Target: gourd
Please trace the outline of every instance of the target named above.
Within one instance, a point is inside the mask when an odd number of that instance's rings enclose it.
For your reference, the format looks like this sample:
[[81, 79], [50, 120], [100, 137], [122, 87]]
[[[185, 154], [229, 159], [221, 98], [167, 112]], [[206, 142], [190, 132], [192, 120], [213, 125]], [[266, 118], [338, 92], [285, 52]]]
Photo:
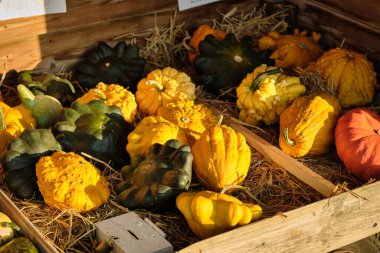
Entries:
[[267, 125], [276, 124], [282, 111], [286, 108], [298, 97], [302, 95], [306, 92], [306, 87], [300, 83], [299, 77], [285, 75], [281, 69], [273, 67], [269, 67], [263, 64], [255, 69], [252, 73], [249, 73], [236, 90], [237, 92], [237, 106], [240, 111], [239, 115], [239, 119], [253, 125], [257, 125], [263, 122]]
[[22, 103], [16, 108], [23, 114], [29, 110], [30, 110], [37, 123], [37, 128], [49, 128], [53, 126], [60, 118], [63, 107], [60, 101], [53, 97], [52, 96], [43, 94], [35, 95], [23, 84], [19, 84], [17, 87], [18, 94]]
[[0, 213], [0, 246], [1, 246], [7, 243], [13, 239], [16, 236], [20, 234], [21, 230], [15, 223], [13, 223], [11, 219], [5, 214], [1, 212]]
[[19, 78], [18, 82], [25, 85], [31, 90], [34, 95], [43, 94], [49, 95], [55, 97], [60, 101], [63, 106], [69, 106], [75, 99], [77, 95], [76, 91], [72, 83], [67, 79], [61, 78], [55, 75], [46, 73], [42, 73], [31, 70], [24, 70], [19, 73]]
[[176, 102], [182, 100], [195, 100], [196, 97], [195, 92], [195, 85], [187, 74], [170, 67], [167, 67], [163, 69], [156, 69], [149, 73], [146, 78], [144, 78], [137, 84], [137, 90], [135, 95], [139, 110], [146, 115], [156, 115], [158, 108], [172, 102]]
[[322, 78], [327, 81], [325, 85], [335, 90], [338, 95], [338, 98], [343, 108], [366, 105], [372, 101], [378, 84], [376, 80], [376, 74], [372, 63], [362, 54], [341, 48], [335, 48], [326, 52], [314, 63], [309, 66], [308, 70], [320, 73]]
[[238, 86], [247, 74], [253, 71], [258, 66], [262, 64], [273, 65], [274, 61], [269, 59], [270, 50], [266, 50], [257, 52], [252, 49], [252, 38], [245, 36], [238, 42], [233, 33], [228, 33], [223, 40], [219, 40], [211, 35], [207, 35], [204, 40], [199, 43], [199, 53], [194, 62], [194, 66], [196, 70], [201, 76], [202, 82], [207, 90], [213, 94], [218, 95], [228, 88], [233, 88]]
[[[73, 102], [70, 108], [65, 108], [63, 111], [62, 121], [56, 123], [54, 127], [56, 134], [56, 138], [62, 146], [63, 150], [78, 153], [84, 152], [106, 163], [110, 162], [115, 169], [120, 169], [125, 163], [129, 162], [129, 156], [125, 150], [128, 134], [132, 131], [133, 126], [125, 121], [119, 107], [107, 105], [103, 100], [93, 100], [87, 104], [83, 104], [78, 102]], [[95, 162], [98, 167], [100, 163]]]
[[38, 189], [35, 169], [35, 165], [41, 156], [49, 155], [55, 151], [61, 150], [61, 146], [55, 138], [51, 131], [47, 129], [26, 129], [19, 137], [12, 140], [9, 144], [7, 150], [4, 154], [1, 161], [5, 174], [5, 181], [9, 190], [18, 197], [22, 199], [30, 199], [35, 197], [39, 197], [40, 194]]
[[194, 104], [194, 101], [182, 101], [175, 103], [170, 103], [158, 109], [157, 115], [162, 117], [171, 122], [177, 126], [185, 132], [188, 142], [191, 145], [196, 141], [205, 130], [217, 124], [218, 120], [211, 109], [206, 106], [202, 104]]
[[0, 252], [3, 253], [21, 253], [19, 252], [26, 253], [38, 253], [38, 251], [34, 244], [26, 237], [18, 237], [11, 240], [11, 241], [4, 245], [0, 247]]
[[126, 149], [130, 156], [132, 164], [139, 160], [139, 158], [145, 156], [151, 146], [156, 143], [163, 144], [167, 141], [171, 139], [176, 139], [182, 144], [187, 144], [186, 134], [177, 126], [161, 117], [162, 116], [149, 116], [142, 119], [136, 127], [128, 136], [128, 144], [126, 145]]
[[355, 175], [362, 179], [367, 181], [371, 178], [380, 179], [380, 158], [378, 154], [380, 153], [380, 118], [378, 114], [369, 109], [360, 108], [356, 108], [350, 110], [342, 115], [337, 122], [334, 134], [337, 153], [339, 157], [343, 162], [346, 168]]
[[36, 164], [36, 173], [38, 186], [46, 204], [51, 207], [55, 207], [65, 209], [72, 209], [81, 213], [88, 212], [96, 209], [102, 205], [108, 200], [110, 193], [107, 180], [101, 173], [99, 169], [79, 155], [72, 152], [57, 151], [50, 155], [41, 157]]
[[132, 43], [128, 45], [123, 41], [119, 41], [113, 48], [103, 41], [100, 41], [96, 47], [88, 51], [83, 61], [80, 62], [76, 68], [77, 80], [82, 87], [89, 89], [95, 87], [99, 82], [103, 82], [107, 84], [118, 84], [124, 87], [129, 87], [130, 92], [135, 92], [138, 81], [143, 77], [145, 64], [146, 62], [143, 58], [139, 57], [139, 48], [136, 44]]
[[13, 108], [4, 103], [0, 101], [0, 155], [5, 152], [10, 141], [15, 138], [20, 136], [25, 129], [30, 129], [36, 127], [36, 121], [32, 116], [31, 111], [26, 111], [25, 113], [21, 113], [17, 108]]
[[165, 142], [164, 145], [156, 143], [152, 145], [141, 162], [133, 166], [126, 166], [122, 168], [121, 172], [124, 182], [118, 186], [117, 190], [118, 194], [118, 203], [131, 209], [142, 208], [150, 210], [156, 210], [161, 211], [171, 209], [174, 205], [176, 196], [181, 192], [188, 190], [191, 181], [192, 171], [192, 156], [190, 147], [186, 145], [182, 145], [179, 141], [173, 139]]
[[317, 33], [313, 32], [312, 37], [308, 37], [306, 31], [301, 32], [297, 29], [295, 29], [294, 34], [290, 34], [282, 35], [276, 31], [272, 31], [258, 40], [258, 45], [261, 50], [268, 49], [272, 50], [271, 59], [275, 60], [275, 66], [281, 68], [289, 69], [299, 67], [303, 68], [307, 67], [309, 63], [315, 61], [322, 55], [323, 51], [322, 47], [317, 43], [321, 35]]
[[199, 139], [194, 144], [192, 147], [192, 151], [194, 159], [194, 171], [200, 183], [206, 188], [210, 190], [216, 191], [232, 184], [240, 184], [245, 178], [249, 169], [251, 158], [251, 152], [244, 136], [240, 133], [225, 125], [218, 124], [203, 132]]
[[219, 193], [208, 191], [201, 191], [199, 192], [184, 192], [179, 194], [176, 200], [176, 206], [184, 216], [190, 228], [195, 235], [200, 238], [203, 239], [228, 231], [236, 227], [245, 225], [260, 218], [262, 214], [261, 206], [247, 203], [243, 203], [238, 199], [223, 193]]
[[319, 155], [327, 153], [334, 139], [334, 130], [337, 120], [340, 115], [342, 109], [337, 98], [326, 92], [320, 92], [318, 93], [313, 93], [306, 96], [299, 97], [287, 108], [280, 114], [280, 128], [279, 145], [284, 152], [293, 157], [302, 157], [306, 155]]
[[224, 38], [226, 34], [225, 32], [215, 29], [214, 29], [209, 26], [205, 24], [201, 24], [203, 25], [198, 26], [196, 30], [193, 33], [189, 42], [187, 46], [189, 47], [188, 54], [187, 54], [189, 62], [193, 64], [195, 58], [199, 53], [198, 46], [199, 48], [199, 43], [204, 40], [205, 37], [210, 34], [214, 36], [216, 39], [220, 40]]
[[76, 100], [81, 103], [86, 104], [93, 100], [104, 100], [107, 105], [112, 105], [116, 106], [120, 108], [124, 117], [125, 121], [132, 123], [137, 112], [137, 104], [135, 100], [135, 96], [129, 91], [122, 86], [116, 84], [112, 84], [108, 85], [102, 82], [101, 82], [96, 85], [96, 87], [89, 90], [82, 96]]

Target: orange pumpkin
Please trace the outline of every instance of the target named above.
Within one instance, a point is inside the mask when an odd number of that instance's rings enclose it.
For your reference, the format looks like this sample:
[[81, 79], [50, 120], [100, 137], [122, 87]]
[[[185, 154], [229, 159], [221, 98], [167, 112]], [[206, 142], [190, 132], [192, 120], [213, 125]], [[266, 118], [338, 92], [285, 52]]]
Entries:
[[368, 109], [355, 108], [347, 112], [339, 118], [336, 126], [334, 135], [336, 148], [338, 156], [343, 162], [347, 169], [357, 176], [365, 180], [372, 178], [380, 179], [380, 116], [373, 111]]

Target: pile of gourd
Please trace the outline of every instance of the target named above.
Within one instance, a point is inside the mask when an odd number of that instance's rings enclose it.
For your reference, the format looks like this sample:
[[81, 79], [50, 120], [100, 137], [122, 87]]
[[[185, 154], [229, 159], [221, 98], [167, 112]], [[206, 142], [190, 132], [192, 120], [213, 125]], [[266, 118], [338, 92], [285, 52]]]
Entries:
[[[144, 76], [145, 59], [140, 58], [138, 45], [121, 42], [112, 47], [101, 41], [76, 67], [75, 79], [86, 92], [80, 95], [69, 80], [52, 75], [27, 71], [21, 72], [17, 89], [22, 103], [14, 108], [0, 101], [0, 153], [7, 186], [12, 193], [22, 199], [41, 198], [51, 207], [73, 209], [79, 212], [89, 212], [102, 206], [109, 198], [113, 189], [120, 204], [130, 209], [145, 209], [153, 211], [166, 211], [176, 206], [185, 217], [192, 231], [200, 238], [212, 236], [260, 218], [262, 211], [260, 206], [242, 202], [235, 197], [219, 192], [225, 187], [242, 183], [250, 169], [251, 151], [243, 135], [223, 123], [211, 108], [196, 102], [195, 86], [189, 75], [172, 67], [154, 70]], [[258, 41], [259, 49], [254, 49], [250, 37], [239, 38], [203, 25], [195, 31], [189, 43], [189, 59], [199, 75], [205, 88], [218, 96], [227, 89], [236, 89], [236, 101], [240, 119], [254, 126], [263, 123], [267, 125], [280, 124], [279, 145], [285, 152], [294, 157], [323, 154], [328, 151], [335, 139], [338, 154], [349, 170], [363, 178], [380, 177], [380, 163], [376, 156], [379, 147], [373, 138], [379, 138], [380, 118], [373, 112], [362, 109], [354, 109], [342, 115], [342, 108], [365, 105], [372, 101], [377, 85], [373, 67], [363, 54], [338, 48], [324, 52], [318, 44], [317, 33], [310, 39], [304, 32], [287, 35], [271, 32]], [[290, 74], [296, 66], [320, 72], [337, 93], [337, 98], [326, 92], [309, 92], [298, 76]], [[105, 162], [121, 173], [122, 183], [112, 186], [102, 174]], [[193, 172], [204, 190], [197, 192], [190, 188]]]

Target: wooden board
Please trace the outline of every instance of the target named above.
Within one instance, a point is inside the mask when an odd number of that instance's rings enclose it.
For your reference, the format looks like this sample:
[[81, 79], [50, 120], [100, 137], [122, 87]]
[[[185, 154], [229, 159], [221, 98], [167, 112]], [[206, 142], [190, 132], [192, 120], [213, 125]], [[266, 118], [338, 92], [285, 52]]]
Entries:
[[247, 253], [258, 252], [262, 253], [301, 252], [315, 253], [326, 252], [336, 249], [374, 234], [380, 231], [380, 214], [379, 210], [380, 196], [380, 182], [376, 182], [359, 188], [353, 191], [362, 197], [359, 197], [347, 192], [334, 197], [323, 200], [267, 219], [238, 228], [228, 232], [193, 244], [183, 249], [178, 251], [178, 253], [209, 253], [232, 252]]

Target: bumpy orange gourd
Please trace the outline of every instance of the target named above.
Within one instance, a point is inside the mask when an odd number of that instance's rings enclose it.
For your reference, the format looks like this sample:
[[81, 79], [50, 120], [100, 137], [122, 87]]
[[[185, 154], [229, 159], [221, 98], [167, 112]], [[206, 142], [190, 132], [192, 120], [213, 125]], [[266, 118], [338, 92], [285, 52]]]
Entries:
[[190, 46], [190, 49], [188, 53], [188, 59], [191, 64], [194, 62], [195, 57], [199, 54], [198, 47], [200, 42], [208, 35], [213, 35], [216, 39], [221, 40], [225, 37], [226, 33], [222, 31], [214, 29], [207, 25], [203, 24], [203, 25], [198, 26], [196, 30], [194, 32], [189, 42], [188, 46]]
[[190, 100], [191, 101], [182, 101], [175, 103], [171, 103], [158, 109], [158, 115], [173, 123], [177, 126], [181, 128], [186, 134], [189, 144], [192, 145], [200, 136], [205, 130], [217, 124], [218, 120], [211, 109], [206, 106], [202, 104], [194, 104], [194, 102]]
[[338, 156], [343, 162], [347, 169], [357, 176], [366, 181], [372, 178], [380, 179], [380, 116], [372, 110], [360, 108], [355, 108], [347, 112], [340, 117], [335, 128], [335, 144]]
[[367, 59], [365, 55], [352, 51], [340, 48], [332, 49], [324, 53], [316, 62], [311, 64], [308, 69], [314, 72], [319, 72], [323, 79], [327, 80], [326, 86], [334, 89], [337, 92], [339, 101], [344, 108], [355, 106], [360, 106], [368, 104], [372, 101], [378, 84], [376, 80], [376, 73], [374, 70], [373, 64]]
[[24, 110], [20, 107], [11, 107], [4, 103], [0, 101], [0, 154], [6, 151], [8, 145], [11, 140], [15, 138], [20, 136], [25, 129], [31, 129], [36, 127], [36, 120], [34, 119], [30, 110]]
[[333, 133], [338, 118], [341, 112], [341, 107], [337, 98], [325, 92], [315, 93], [305, 96], [297, 98], [290, 106], [281, 113], [280, 118], [280, 131], [279, 144], [282, 150], [289, 155], [295, 157], [301, 157], [307, 155], [319, 155], [327, 152], [334, 139]]
[[127, 89], [120, 85], [116, 84], [110, 84], [108, 85], [102, 82], [101, 82], [96, 85], [96, 87], [89, 90], [81, 97], [76, 100], [82, 104], [86, 104], [94, 100], [104, 100], [107, 105], [113, 105], [119, 107], [121, 110], [124, 118], [126, 122], [132, 123], [137, 112], [137, 104], [135, 100], [135, 97], [132, 92], [128, 91]]
[[301, 32], [297, 29], [295, 29], [294, 34], [282, 35], [276, 31], [272, 31], [258, 40], [258, 45], [261, 50], [267, 49], [271, 49], [273, 51], [270, 58], [275, 60], [275, 66], [282, 68], [293, 68], [298, 66], [303, 68], [307, 66], [310, 62], [317, 60], [323, 52], [322, 47], [318, 45], [317, 41], [319, 40], [320, 34], [313, 32], [312, 34], [312, 38], [306, 36], [307, 32], [305, 31]]
[[67, 153], [62, 151], [58, 151], [49, 156], [44, 156], [40, 158], [36, 165], [36, 173], [38, 186], [46, 204], [52, 207], [65, 208], [73, 209], [81, 213], [90, 211], [96, 209], [102, 205], [108, 200], [110, 193], [107, 180], [96, 167], [82, 157], [72, 152]]
[[126, 149], [129, 154], [131, 158], [131, 162], [134, 164], [138, 159], [146, 154], [151, 146], [156, 143], [163, 144], [167, 141], [171, 139], [176, 139], [182, 144], [187, 144], [186, 134], [177, 126], [160, 116], [149, 116], [144, 118], [128, 136], [128, 143]]
[[183, 192], [178, 195], [176, 201], [176, 205], [185, 217], [190, 228], [196, 236], [203, 239], [225, 232], [239, 226], [245, 225], [260, 218], [262, 214], [262, 210], [260, 206], [252, 204], [244, 203], [232, 196], [227, 195], [223, 193], [219, 193], [208, 191], [202, 191], [200, 192]]
[[225, 125], [216, 124], [217, 125], [206, 130], [194, 144], [192, 147], [194, 171], [198, 179], [203, 186], [210, 190], [217, 191], [229, 185], [235, 184], [240, 184], [245, 178], [249, 169], [251, 158], [251, 152], [244, 136], [240, 133]]
[[154, 70], [148, 74], [146, 78], [144, 78], [138, 83], [137, 90], [135, 95], [139, 110], [146, 115], [156, 115], [159, 108], [169, 103], [184, 100], [195, 100], [196, 97], [195, 92], [195, 85], [187, 74], [170, 67], [165, 67], [167, 68]]

